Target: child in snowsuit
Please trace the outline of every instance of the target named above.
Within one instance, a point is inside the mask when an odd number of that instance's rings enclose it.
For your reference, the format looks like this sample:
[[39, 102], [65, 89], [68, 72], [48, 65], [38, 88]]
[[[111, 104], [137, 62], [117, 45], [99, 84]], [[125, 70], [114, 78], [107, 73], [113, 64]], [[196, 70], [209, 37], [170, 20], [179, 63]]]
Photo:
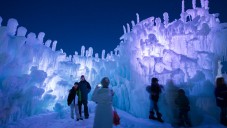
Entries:
[[191, 127], [191, 125], [190, 121], [188, 117], [188, 113], [190, 110], [189, 101], [185, 94], [185, 91], [183, 89], [179, 89], [178, 91], [178, 95], [175, 100], [175, 104], [177, 105], [179, 112], [179, 126], [186, 126], [184, 125]]
[[68, 101], [68, 106], [70, 106], [71, 110], [71, 118], [74, 119], [74, 111], [75, 109], [76, 117], [77, 121], [79, 121], [79, 119], [82, 119], [80, 116], [78, 108], [78, 102], [81, 101], [81, 93], [78, 87], [79, 85], [79, 83], [77, 82], [75, 82], [74, 85], [70, 91], [68, 96], [67, 103]]

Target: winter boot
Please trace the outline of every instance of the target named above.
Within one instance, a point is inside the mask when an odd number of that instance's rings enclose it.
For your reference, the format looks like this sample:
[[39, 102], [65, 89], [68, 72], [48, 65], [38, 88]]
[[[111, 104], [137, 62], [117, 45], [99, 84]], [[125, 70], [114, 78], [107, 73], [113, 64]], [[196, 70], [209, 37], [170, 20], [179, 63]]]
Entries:
[[162, 115], [162, 114], [158, 112], [157, 115], [157, 120], [162, 123], [164, 122], [162, 118], [161, 119]]
[[152, 111], [150, 111], [149, 119], [153, 120], [157, 119], [154, 117], [154, 112]]

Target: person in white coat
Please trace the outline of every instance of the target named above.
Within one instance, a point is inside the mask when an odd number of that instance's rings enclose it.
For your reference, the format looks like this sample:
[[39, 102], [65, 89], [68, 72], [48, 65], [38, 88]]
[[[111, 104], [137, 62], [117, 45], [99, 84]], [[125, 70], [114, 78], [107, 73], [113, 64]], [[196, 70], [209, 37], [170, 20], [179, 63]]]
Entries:
[[95, 114], [94, 123], [93, 128], [112, 128], [113, 126], [113, 120], [112, 103], [112, 98], [114, 94], [113, 91], [108, 88], [110, 82], [108, 77], [104, 77], [101, 81], [101, 86], [97, 85], [94, 91], [92, 96], [92, 100], [97, 103]]

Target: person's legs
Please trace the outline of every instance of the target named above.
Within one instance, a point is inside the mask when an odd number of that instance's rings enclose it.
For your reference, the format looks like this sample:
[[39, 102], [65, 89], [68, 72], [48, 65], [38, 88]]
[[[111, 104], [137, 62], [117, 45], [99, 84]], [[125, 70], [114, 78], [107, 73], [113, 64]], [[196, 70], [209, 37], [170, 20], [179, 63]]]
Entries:
[[81, 113], [82, 107], [82, 102], [80, 101], [78, 101], [78, 107], [79, 111], [80, 119], [82, 119], [82, 111]]
[[220, 123], [226, 126], [227, 126], [227, 122], [226, 124], [227, 120], [226, 116], [227, 112], [227, 108], [225, 107], [221, 107], [220, 119]]
[[88, 102], [85, 100], [83, 101], [84, 109], [84, 115], [86, 119], [89, 118], [88, 108], [88, 104], [87, 106]]
[[184, 126], [184, 114], [182, 110], [179, 110], [179, 115], [178, 119], [179, 119], [178, 125], [180, 126]]
[[156, 119], [154, 116], [154, 110], [153, 112], [154, 107], [153, 109], [154, 105], [152, 104], [154, 104], [152, 100], [150, 100], [150, 108], [149, 119]]
[[75, 110], [77, 122], [81, 117], [79, 113], [79, 110], [78, 105], [75, 105]]
[[155, 102], [154, 103], [154, 109], [156, 112], [157, 117], [158, 121], [163, 122], [164, 122], [161, 117], [162, 117], [162, 115], [159, 111], [158, 105], [157, 104], [159, 103]]
[[70, 104], [70, 108], [71, 112], [70, 110], [71, 116], [71, 118], [74, 119], [74, 104], [72, 103]]
[[185, 122], [187, 126], [191, 127], [191, 122], [188, 116], [188, 111], [185, 110], [183, 113], [183, 117], [184, 121]]

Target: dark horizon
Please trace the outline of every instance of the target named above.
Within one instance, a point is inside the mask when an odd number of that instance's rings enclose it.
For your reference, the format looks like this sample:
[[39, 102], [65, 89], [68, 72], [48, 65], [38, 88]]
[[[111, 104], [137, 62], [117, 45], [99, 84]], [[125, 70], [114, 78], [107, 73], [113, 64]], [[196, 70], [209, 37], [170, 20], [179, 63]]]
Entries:
[[[130, 24], [132, 20], [136, 21], [136, 13], [140, 14], [140, 21], [148, 18], [152, 16], [162, 18], [164, 12], [168, 12], [170, 17], [170, 22], [180, 17], [181, 9], [181, 0], [177, 1], [162, 0], [154, 1], [144, 0], [139, 2], [127, 0], [122, 1], [118, 0], [113, 1], [95, 0], [97, 1], [73, 0], [66, 0], [63, 2], [51, 0], [48, 1], [42, 0], [37, 1], [33, 0], [2, 0], [0, 7], [0, 15], [3, 19], [2, 25], [5, 26], [9, 18], [16, 18], [20, 26], [24, 26], [28, 30], [27, 34], [30, 32], [34, 32], [37, 36], [39, 32], [44, 32], [45, 34], [44, 42], [49, 39], [58, 41], [57, 50], [61, 49], [69, 55], [73, 55], [75, 51], [80, 52], [81, 45], [84, 45], [86, 49], [93, 46], [94, 53], [99, 53], [100, 58], [102, 49], [105, 49], [107, 54], [115, 49], [120, 42], [119, 39], [123, 33], [123, 25]], [[221, 23], [227, 22], [227, 17], [225, 5], [227, 5], [225, 0], [209, 0], [210, 13], [220, 13], [219, 20], [220, 18]], [[191, 0], [185, 1], [185, 10], [192, 8]], [[197, 0], [197, 7], [200, 7], [200, 0]]]

